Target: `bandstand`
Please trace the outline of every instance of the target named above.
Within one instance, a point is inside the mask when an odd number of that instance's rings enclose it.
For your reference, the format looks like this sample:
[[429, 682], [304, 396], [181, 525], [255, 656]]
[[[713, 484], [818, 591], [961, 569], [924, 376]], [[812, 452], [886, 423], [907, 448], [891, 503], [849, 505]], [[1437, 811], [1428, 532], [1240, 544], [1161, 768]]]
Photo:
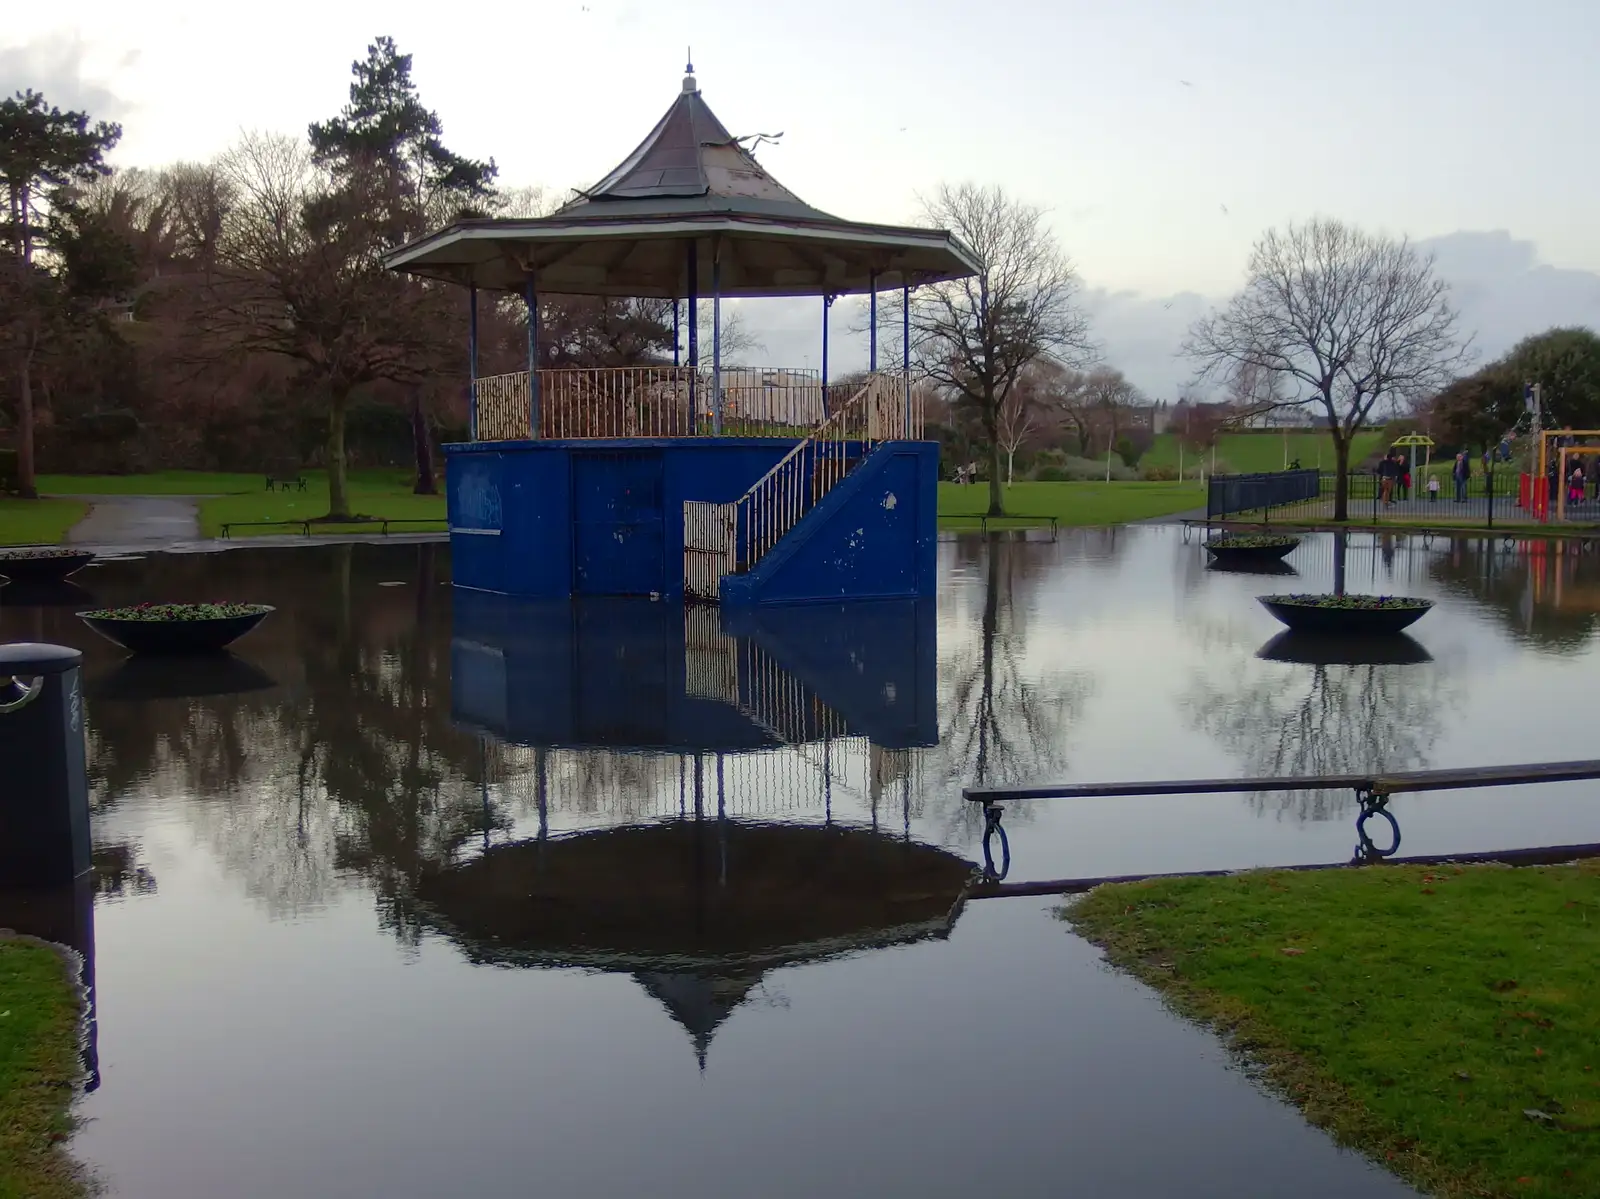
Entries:
[[[899, 290], [906, 323], [911, 288], [974, 275], [973, 253], [946, 231], [848, 222], [808, 206], [774, 179], [705, 105], [690, 66], [677, 99], [640, 145], [602, 181], [547, 218], [459, 221], [392, 254], [389, 267], [470, 290], [471, 441], [444, 447], [455, 585], [518, 596], [647, 595], [745, 605], [932, 596], [934, 587], [937, 445], [923, 439], [923, 412], [908, 369], [909, 328], [902, 323], [900, 364], [879, 363], [877, 295]], [[674, 313], [673, 361], [611, 368], [540, 369], [538, 300], [555, 294], [672, 300]], [[822, 370], [725, 367], [721, 347], [722, 298], [820, 297]], [[477, 377], [478, 292], [519, 294], [528, 314], [528, 370]], [[870, 296], [869, 370], [846, 385], [831, 382], [828, 370], [828, 308], [838, 295]], [[703, 298], [712, 308], [710, 363], [703, 361], [698, 317]]]

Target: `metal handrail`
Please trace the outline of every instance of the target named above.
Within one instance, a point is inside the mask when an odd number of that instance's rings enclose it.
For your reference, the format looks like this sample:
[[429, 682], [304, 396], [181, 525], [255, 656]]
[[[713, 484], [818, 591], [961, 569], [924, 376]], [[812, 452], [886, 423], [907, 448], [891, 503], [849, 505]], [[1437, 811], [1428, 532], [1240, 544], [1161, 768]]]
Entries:
[[[873, 373], [855, 395], [819, 425], [733, 503], [734, 570], [739, 573], [750, 569], [832, 489], [877, 442], [920, 433], [917, 408], [907, 408], [903, 378], [896, 371]], [[859, 444], [861, 454], [853, 457], [849, 450]]]
[[1379, 795], [1594, 779], [1600, 777], [1600, 760], [1577, 760], [1573, 761], [1414, 771], [1376, 772], [1313, 776], [1285, 776], [1226, 779], [1155, 780], [1102, 784], [1049, 784], [1021, 787], [964, 788], [963, 799], [985, 805], [1023, 800], [1266, 792], [1349, 789]]

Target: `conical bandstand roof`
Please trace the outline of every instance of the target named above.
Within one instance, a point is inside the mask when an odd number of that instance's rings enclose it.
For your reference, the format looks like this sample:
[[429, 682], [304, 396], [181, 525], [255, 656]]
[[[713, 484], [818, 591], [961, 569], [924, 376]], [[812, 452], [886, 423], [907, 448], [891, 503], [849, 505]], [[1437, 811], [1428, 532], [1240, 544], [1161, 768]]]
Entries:
[[[776, 180], [712, 112], [689, 73], [678, 97], [640, 145], [601, 181], [546, 218], [460, 221], [398, 250], [386, 260], [392, 270], [491, 289], [522, 291], [531, 279], [539, 291], [584, 295], [680, 298], [689, 294], [688, 243], [698, 246], [696, 291], [701, 295], [746, 296], [845, 294], [967, 277], [979, 270], [973, 253], [945, 230], [849, 222], [810, 206]], [[720, 280], [713, 280], [713, 262], [720, 262]]]

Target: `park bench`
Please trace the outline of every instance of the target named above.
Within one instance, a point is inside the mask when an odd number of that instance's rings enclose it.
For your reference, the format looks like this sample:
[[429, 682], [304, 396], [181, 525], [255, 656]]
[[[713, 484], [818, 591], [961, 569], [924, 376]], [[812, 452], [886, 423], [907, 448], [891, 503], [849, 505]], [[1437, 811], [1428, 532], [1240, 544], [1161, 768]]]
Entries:
[[[442, 516], [429, 518], [380, 518], [350, 522], [349, 529], [365, 531], [376, 525], [382, 536], [388, 536], [392, 526], [434, 525], [445, 525], [448, 518]], [[310, 537], [312, 520], [299, 518], [275, 520], [258, 520], [225, 522], [221, 526], [221, 536], [225, 539], [231, 538], [231, 531], [236, 528], [298, 527], [302, 536]]]
[[972, 513], [970, 514], [947, 514], [940, 517], [940, 521], [963, 520], [977, 520], [981, 532], [987, 533], [989, 523], [993, 521], [1003, 525], [1007, 522], [1012, 522], [1011, 528], [1043, 527], [1048, 524], [1053, 540], [1058, 534], [1059, 517], [1055, 515], [1036, 515], [1013, 513], [1007, 513], [997, 516], [985, 514]]
[[[300, 467], [291, 461], [280, 461], [269, 466], [265, 474], [265, 489], [271, 491], [280, 486], [284, 490], [296, 490], [302, 492], [307, 491], [307, 481]], [[286, 522], [269, 522], [273, 523], [288, 523]]]

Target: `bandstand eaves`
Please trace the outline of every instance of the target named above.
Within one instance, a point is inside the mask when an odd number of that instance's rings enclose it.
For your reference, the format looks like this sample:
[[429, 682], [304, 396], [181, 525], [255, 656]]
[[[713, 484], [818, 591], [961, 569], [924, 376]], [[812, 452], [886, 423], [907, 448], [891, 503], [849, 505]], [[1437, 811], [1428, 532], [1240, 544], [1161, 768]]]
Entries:
[[540, 293], [679, 299], [689, 293], [684, 244], [699, 242], [698, 294], [713, 294], [712, 257], [721, 250], [720, 294], [725, 297], [795, 296], [860, 293], [967, 278], [981, 269], [975, 255], [948, 231], [843, 221], [820, 214], [804, 217], [787, 214], [788, 202], [711, 196], [609, 201], [571, 214], [529, 219], [489, 219], [458, 222], [390, 254], [389, 268], [423, 277], [491, 290], [522, 292], [531, 280]]

